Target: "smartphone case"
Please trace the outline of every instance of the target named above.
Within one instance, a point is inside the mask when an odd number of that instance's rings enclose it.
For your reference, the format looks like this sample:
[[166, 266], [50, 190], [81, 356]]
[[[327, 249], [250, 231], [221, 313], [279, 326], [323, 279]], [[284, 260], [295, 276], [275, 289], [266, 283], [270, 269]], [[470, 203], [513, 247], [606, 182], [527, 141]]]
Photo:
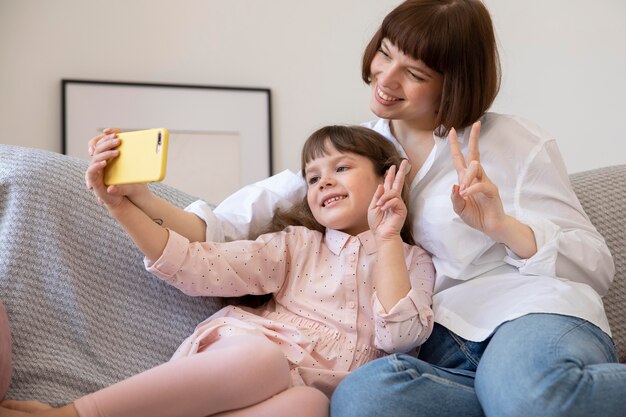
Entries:
[[163, 180], [165, 176], [168, 144], [168, 131], [164, 128], [127, 132], [117, 134], [122, 143], [116, 148], [120, 151], [119, 155], [108, 163], [104, 171], [104, 184], [113, 185], [154, 182]]

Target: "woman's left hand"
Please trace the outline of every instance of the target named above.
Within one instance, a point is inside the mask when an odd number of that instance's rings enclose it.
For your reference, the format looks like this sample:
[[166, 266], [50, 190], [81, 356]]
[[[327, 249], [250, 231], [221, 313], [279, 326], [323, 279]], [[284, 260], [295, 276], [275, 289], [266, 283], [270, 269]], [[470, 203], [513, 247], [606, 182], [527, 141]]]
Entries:
[[401, 196], [402, 189], [404, 185], [405, 178], [408, 161], [404, 159], [397, 170], [395, 166], [390, 167], [385, 176], [384, 184], [379, 185], [373, 197], [368, 210], [368, 222], [370, 229], [375, 235], [378, 240], [390, 239], [399, 236], [407, 215], [407, 208]]
[[472, 125], [468, 142], [468, 152], [465, 158], [461, 152], [456, 131], [452, 128], [449, 134], [449, 144], [454, 166], [458, 175], [458, 183], [453, 186], [451, 197], [454, 210], [465, 223], [474, 228], [483, 232], [497, 241], [500, 233], [505, 226], [507, 216], [504, 210], [497, 186], [488, 178], [480, 161], [478, 142], [481, 124], [477, 122]]

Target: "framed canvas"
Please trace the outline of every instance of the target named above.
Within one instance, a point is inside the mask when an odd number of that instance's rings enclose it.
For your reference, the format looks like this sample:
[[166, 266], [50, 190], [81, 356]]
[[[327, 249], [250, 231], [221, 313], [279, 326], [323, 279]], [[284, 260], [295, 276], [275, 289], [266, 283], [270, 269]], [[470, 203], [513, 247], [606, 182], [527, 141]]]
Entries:
[[269, 89], [261, 88], [208, 86], [198, 85], [137, 83], [63, 79], [62, 84], [62, 149], [65, 154], [88, 160], [87, 143], [93, 137], [101, 133], [104, 128], [117, 127], [125, 131], [153, 128], [168, 128], [170, 138], [166, 174], [164, 182], [216, 205], [229, 195], [243, 186], [265, 178], [272, 174], [272, 158], [271, 97]]

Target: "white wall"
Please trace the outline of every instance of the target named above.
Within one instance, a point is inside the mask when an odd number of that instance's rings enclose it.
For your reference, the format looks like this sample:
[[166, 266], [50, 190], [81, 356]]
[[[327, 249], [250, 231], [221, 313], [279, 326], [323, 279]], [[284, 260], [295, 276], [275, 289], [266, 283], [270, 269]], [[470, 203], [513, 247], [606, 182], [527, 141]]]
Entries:
[[626, 135], [621, 124], [626, 116], [626, 0], [601, 0], [594, 2], [586, 0], [486, 0], [492, 14], [501, 46], [500, 50], [504, 73], [502, 89], [493, 109], [500, 112], [519, 114], [534, 121], [555, 135], [570, 172], [574, 172], [611, 164], [626, 163]]
[[[60, 79], [69, 78], [146, 82], [269, 87], [273, 94], [274, 170], [297, 169], [300, 145], [312, 130], [326, 123], [356, 123], [372, 118], [368, 108], [368, 90], [360, 80], [361, 51], [381, 19], [399, 0], [176, 0], [0, 0], [0, 143], [39, 147], [59, 152], [61, 148]], [[602, 0], [593, 4], [586, 0], [486, 0], [498, 31], [505, 77], [501, 94], [493, 109], [532, 119], [556, 135], [571, 172], [611, 164], [626, 163], [626, 138], [619, 124], [626, 114], [621, 98], [626, 96], [626, 2], [622, 0]]]

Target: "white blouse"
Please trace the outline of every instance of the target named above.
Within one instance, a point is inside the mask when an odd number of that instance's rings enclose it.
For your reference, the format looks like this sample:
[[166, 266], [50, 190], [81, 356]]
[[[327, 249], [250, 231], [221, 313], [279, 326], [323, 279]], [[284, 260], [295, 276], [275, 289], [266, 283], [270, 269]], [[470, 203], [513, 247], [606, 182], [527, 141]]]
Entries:
[[[610, 335], [609, 326], [600, 296], [606, 294], [614, 275], [614, 263], [604, 240], [589, 221], [571, 187], [566, 169], [554, 138], [527, 121], [511, 116], [488, 113], [483, 116], [479, 146], [481, 162], [488, 176], [498, 187], [506, 212], [532, 228], [537, 242], [537, 253], [529, 259], [520, 259], [504, 245], [495, 242], [484, 234], [466, 225], [453, 211], [450, 196], [453, 184], [459, 182], [452, 161], [447, 137], [434, 137], [435, 145], [410, 186], [410, 212], [413, 217], [413, 234], [416, 241], [431, 254], [436, 271], [436, 280], [433, 307], [436, 321], [465, 339], [483, 341], [502, 323], [530, 313], [552, 313], [580, 317], [594, 324]], [[212, 212], [206, 203], [198, 201], [187, 207], [207, 223], [207, 240], [217, 241], [238, 239], [253, 236], [266, 225], [276, 207], [286, 207], [305, 196], [305, 185], [300, 175], [285, 171], [258, 183], [245, 187], [224, 201]], [[406, 154], [390, 132], [389, 121], [380, 119], [364, 125], [382, 134], [394, 143], [401, 153]], [[462, 150], [466, 155], [469, 128], [459, 132], [459, 142]]]

